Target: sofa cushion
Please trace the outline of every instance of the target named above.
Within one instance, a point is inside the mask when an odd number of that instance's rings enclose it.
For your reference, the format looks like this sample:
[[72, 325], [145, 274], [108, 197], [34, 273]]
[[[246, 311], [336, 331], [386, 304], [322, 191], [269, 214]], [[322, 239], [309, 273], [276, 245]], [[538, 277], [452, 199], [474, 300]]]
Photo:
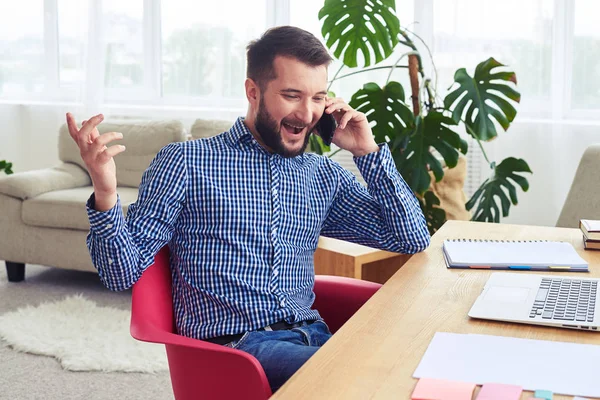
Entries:
[[220, 120], [211, 120], [197, 119], [193, 124], [190, 132], [192, 139], [208, 138], [224, 132], [229, 130], [233, 126], [233, 122], [231, 122]]
[[86, 170], [72, 163], [63, 163], [55, 167], [19, 173], [0, 178], [0, 193], [23, 200], [35, 197], [46, 192], [57, 190], [62, 190], [91, 185], [91, 180]]
[[[186, 133], [182, 123], [178, 121], [145, 121], [141, 122], [114, 123], [105, 122], [97, 126], [100, 134], [113, 131], [122, 133], [124, 138], [113, 143], [125, 145], [127, 150], [115, 157], [117, 173], [117, 183], [119, 187], [127, 187], [138, 188], [142, 175], [160, 149], [172, 142], [186, 141]], [[70, 136], [66, 124], [63, 124], [59, 131], [59, 157], [62, 161], [75, 163], [85, 169], [86, 168], [76, 144]]]
[[[24, 201], [22, 209], [22, 219], [25, 224], [33, 226], [72, 229], [89, 231], [89, 222], [86, 207], [86, 203], [93, 191], [93, 186], [88, 186], [74, 189], [52, 191]], [[118, 191], [123, 209], [126, 214], [129, 205], [137, 200], [138, 192], [138, 188], [132, 188], [120, 187]]]

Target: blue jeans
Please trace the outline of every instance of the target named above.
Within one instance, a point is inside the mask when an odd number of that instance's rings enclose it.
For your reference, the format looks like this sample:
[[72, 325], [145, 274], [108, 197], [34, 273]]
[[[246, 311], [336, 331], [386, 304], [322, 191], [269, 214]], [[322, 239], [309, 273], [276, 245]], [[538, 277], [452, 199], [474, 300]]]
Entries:
[[311, 324], [302, 321], [299, 327], [287, 330], [269, 331], [248, 331], [238, 340], [230, 343], [226, 346], [249, 353], [259, 361], [265, 372], [273, 393], [278, 389], [331, 337], [331, 331], [323, 321], [316, 321]]

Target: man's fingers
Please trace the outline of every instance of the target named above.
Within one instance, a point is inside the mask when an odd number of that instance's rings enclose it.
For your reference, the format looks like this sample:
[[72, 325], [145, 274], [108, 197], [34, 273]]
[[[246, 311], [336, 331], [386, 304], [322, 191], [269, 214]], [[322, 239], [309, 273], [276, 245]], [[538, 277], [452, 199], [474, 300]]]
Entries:
[[71, 137], [75, 140], [77, 140], [77, 137], [79, 130], [77, 126], [76, 122], [72, 114], [70, 113], [66, 113], [66, 120], [69, 133]]
[[337, 111], [353, 111], [353, 110], [348, 104], [341, 102], [339, 103], [335, 103], [327, 107], [326, 110], [330, 113]]
[[103, 162], [108, 161], [108, 159], [113, 157], [125, 151], [126, 147], [122, 145], [114, 145], [107, 148], [99, 155]]
[[79, 135], [85, 142], [90, 143], [95, 139], [94, 135], [92, 133], [95, 128], [102, 122], [104, 118], [102, 114], [99, 114], [84, 122], [80, 131], [79, 130]]
[[101, 148], [111, 142], [115, 140], [121, 139], [123, 138], [123, 134], [119, 132], [108, 132], [98, 136], [98, 137], [93, 140], [94, 144], [99, 147]]
[[350, 111], [348, 112], [346, 112], [342, 117], [338, 125], [340, 129], [344, 129], [349, 121], [350, 121], [355, 114], [354, 112]]

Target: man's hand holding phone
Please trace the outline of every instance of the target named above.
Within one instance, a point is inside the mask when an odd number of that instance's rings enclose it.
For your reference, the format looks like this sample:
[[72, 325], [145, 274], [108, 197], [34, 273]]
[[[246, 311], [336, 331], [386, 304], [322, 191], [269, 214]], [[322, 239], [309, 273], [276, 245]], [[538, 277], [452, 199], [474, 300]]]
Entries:
[[125, 146], [117, 145], [107, 147], [107, 145], [116, 140], [122, 139], [123, 135], [118, 132], [108, 132], [100, 135], [97, 127], [103, 120], [103, 115], [99, 114], [84, 122], [79, 130], [72, 114], [68, 113], [66, 115], [69, 132], [71, 136], [79, 148], [81, 156], [91, 177], [94, 188], [95, 200], [95, 209], [99, 211], [105, 211], [110, 209], [116, 204], [117, 198], [117, 190], [116, 167], [113, 157], [125, 150]]
[[[328, 141], [343, 149], [351, 152], [354, 156], [358, 157], [380, 150], [374, 139], [372, 131], [367, 118], [364, 113], [356, 111], [340, 98], [331, 98], [327, 97], [325, 103], [325, 108], [323, 116], [318, 123], [316, 128], [325, 143]], [[333, 130], [330, 137], [328, 133], [330, 126]], [[335, 121], [330, 121], [332, 116]]]

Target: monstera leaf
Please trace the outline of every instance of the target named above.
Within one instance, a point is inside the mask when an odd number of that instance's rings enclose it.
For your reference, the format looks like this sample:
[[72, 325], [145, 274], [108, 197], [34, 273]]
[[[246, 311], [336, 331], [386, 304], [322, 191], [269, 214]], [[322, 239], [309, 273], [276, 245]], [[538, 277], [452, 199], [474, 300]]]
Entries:
[[444, 210], [439, 207], [440, 201], [438, 197], [431, 191], [427, 191], [422, 198], [418, 196], [419, 203], [425, 217], [429, 232], [432, 235], [443, 225], [446, 220], [446, 214]]
[[332, 50], [335, 57], [341, 60], [348, 67], [358, 67], [357, 55], [359, 51], [363, 54], [365, 68], [371, 64], [371, 51], [375, 56], [375, 63], [380, 62], [390, 56], [398, 42], [400, 27], [399, 21], [395, 14], [395, 0], [326, 0], [318, 15], [319, 20], [324, 19], [322, 23], [322, 34], [326, 41], [327, 47]]
[[[490, 222], [500, 222], [500, 211], [496, 199], [499, 199], [502, 209], [502, 217], [508, 216], [510, 204], [517, 205], [517, 194], [515, 186], [509, 179], [517, 183], [523, 191], [527, 191], [529, 187], [527, 179], [515, 172], [532, 172], [526, 162], [522, 159], [517, 159], [513, 157], [509, 157], [504, 160], [498, 165], [492, 164], [494, 171], [493, 175], [485, 181], [473, 195], [466, 205], [467, 210], [471, 210], [477, 203], [477, 208], [473, 216], [472, 220]], [[504, 187], [508, 192], [508, 196], [503, 189]]]
[[396, 137], [407, 128], [412, 128], [414, 121], [414, 115], [404, 102], [405, 98], [405, 93], [400, 83], [392, 81], [382, 88], [375, 83], [367, 83], [358, 91], [353, 95], [349, 105], [356, 110], [364, 113], [368, 118], [370, 122], [375, 122], [376, 124], [372, 129], [375, 138], [378, 143], [388, 142]]
[[392, 143], [392, 151], [397, 167], [414, 192], [422, 194], [430, 187], [430, 179], [429, 170], [433, 171], [436, 181], [440, 181], [444, 175], [442, 165], [432, 152], [431, 148], [436, 149], [440, 154], [449, 168], [454, 168], [458, 163], [459, 151], [466, 155], [468, 147], [467, 142], [448, 126], [456, 125], [454, 120], [436, 111], [432, 111], [424, 117], [419, 115], [415, 120], [415, 128], [405, 149], [399, 152], [396, 143]]
[[498, 93], [516, 102], [520, 102], [520, 94], [508, 82], [516, 83], [516, 76], [514, 72], [491, 72], [495, 68], [504, 66], [492, 57], [477, 66], [473, 77], [469, 76], [464, 68], [457, 70], [454, 77], [455, 82], [460, 86], [447, 95], [444, 102], [446, 109], [452, 110], [453, 119], [458, 123], [462, 118], [468, 105], [464, 121], [467, 127], [467, 131], [477, 139], [487, 141], [498, 135], [492, 119], [493, 117], [505, 131], [515, 117], [517, 112], [510, 102], [503, 97], [497, 94]]

